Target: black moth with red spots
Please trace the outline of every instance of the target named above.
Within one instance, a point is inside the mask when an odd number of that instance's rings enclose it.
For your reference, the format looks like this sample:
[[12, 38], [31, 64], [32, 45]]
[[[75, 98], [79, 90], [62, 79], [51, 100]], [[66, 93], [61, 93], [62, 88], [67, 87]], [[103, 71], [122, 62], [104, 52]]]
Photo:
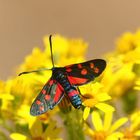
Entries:
[[[81, 63], [77, 64], [73, 64], [68, 66], [62, 67], [54, 67], [53, 57], [52, 52], [52, 50], [51, 35], [50, 38], [51, 55], [53, 67], [53, 68], [49, 70], [52, 70], [52, 75], [50, 79], [44, 86], [40, 93], [39, 94], [34, 101], [31, 107], [30, 111], [31, 115], [36, 116], [44, 113], [50, 109], [53, 109], [55, 105], [57, 105], [63, 98], [65, 94], [69, 99], [71, 103], [74, 107], [78, 109], [81, 107], [82, 103], [79, 93], [79, 90], [77, 90], [77, 86], [80, 86], [87, 83], [92, 81], [93, 80], [102, 73], [106, 66], [106, 62], [104, 60], [100, 59], [96, 59]], [[31, 72], [24, 72], [19, 75], [29, 73]], [[37, 70], [35, 71], [30, 71], [32, 72], [36, 72], [41, 70]]]

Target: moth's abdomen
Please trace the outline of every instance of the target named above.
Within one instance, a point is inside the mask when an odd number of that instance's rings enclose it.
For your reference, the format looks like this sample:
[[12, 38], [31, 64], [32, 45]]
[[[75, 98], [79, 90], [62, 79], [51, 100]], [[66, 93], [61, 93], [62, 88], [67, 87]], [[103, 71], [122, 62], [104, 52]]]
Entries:
[[67, 77], [64, 73], [60, 72], [58, 72], [55, 76], [57, 77], [55, 77], [58, 82], [59, 80], [59, 82], [64, 89], [65, 92], [69, 98], [70, 101], [75, 108], [79, 109], [81, 107], [82, 103], [81, 99], [79, 95], [79, 93], [75, 87], [71, 85]]
[[67, 94], [73, 106], [78, 109], [81, 107], [82, 103], [81, 99], [77, 90], [76, 89], [72, 89], [68, 91]]

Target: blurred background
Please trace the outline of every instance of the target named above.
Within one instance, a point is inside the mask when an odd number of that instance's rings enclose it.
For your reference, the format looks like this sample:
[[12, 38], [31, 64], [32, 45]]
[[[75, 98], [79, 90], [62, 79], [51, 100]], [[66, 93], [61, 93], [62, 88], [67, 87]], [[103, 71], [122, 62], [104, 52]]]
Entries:
[[89, 47], [87, 59], [91, 59], [96, 57], [98, 58], [102, 55], [109, 50], [113, 50], [116, 38], [124, 32], [129, 31], [135, 31], [140, 25], [140, 1], [138, 0], [131, 1], [125, 0], [120, 0], [114, 1], [110, 0], [106, 1], [97, 1], [93, 0], [83, 1], [79, 0], [75, 1], [64, 1], [66, 0], [52, 1], [46, 0], [36, 1], [32, 0], [28, 1], [27, 0], [21, 1], [16, 0], [8, 1], [0, 0], [0, 79], [7, 79], [13, 72], [15, 67], [23, 61], [25, 56], [30, 53], [34, 46], [39, 46], [43, 48], [43, 39], [44, 35], [53, 34], [57, 33], [63, 36], [70, 38], [82, 38], [89, 43]]

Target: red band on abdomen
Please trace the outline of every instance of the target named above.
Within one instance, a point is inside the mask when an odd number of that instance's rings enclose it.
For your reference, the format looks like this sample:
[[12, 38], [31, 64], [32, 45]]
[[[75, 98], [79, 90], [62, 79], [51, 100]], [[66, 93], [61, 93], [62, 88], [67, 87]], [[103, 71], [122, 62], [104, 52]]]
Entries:
[[76, 95], [79, 94], [77, 90], [73, 90], [69, 92], [68, 91], [68, 96], [71, 97]]

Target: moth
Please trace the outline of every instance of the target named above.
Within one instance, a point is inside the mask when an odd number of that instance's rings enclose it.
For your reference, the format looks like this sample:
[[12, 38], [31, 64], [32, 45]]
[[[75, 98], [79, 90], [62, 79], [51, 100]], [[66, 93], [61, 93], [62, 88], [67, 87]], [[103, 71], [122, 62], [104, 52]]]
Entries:
[[82, 63], [74, 64], [63, 67], [56, 67], [54, 66], [54, 62], [52, 48], [52, 35], [50, 35], [49, 38], [51, 54], [51, 58], [53, 67], [51, 69], [47, 69], [47, 68], [31, 71], [25, 72], [20, 73], [19, 75], [25, 74], [33, 72], [37, 72], [43, 70], [52, 70], [52, 75], [48, 81], [44, 86], [36, 98], [33, 102], [30, 109], [30, 114], [34, 116], [37, 116], [42, 114], [49, 110], [49, 109], [53, 109], [56, 105], [60, 103], [64, 96], [64, 95], [68, 97], [72, 105], [77, 109], [78, 109], [81, 107], [82, 103], [80, 96], [80, 90], [78, 90], [78, 86], [80, 86], [86, 84], [90, 82], [100, 75], [102, 73], [106, 66], [106, 61], [102, 59], [96, 59], [88, 61]]

